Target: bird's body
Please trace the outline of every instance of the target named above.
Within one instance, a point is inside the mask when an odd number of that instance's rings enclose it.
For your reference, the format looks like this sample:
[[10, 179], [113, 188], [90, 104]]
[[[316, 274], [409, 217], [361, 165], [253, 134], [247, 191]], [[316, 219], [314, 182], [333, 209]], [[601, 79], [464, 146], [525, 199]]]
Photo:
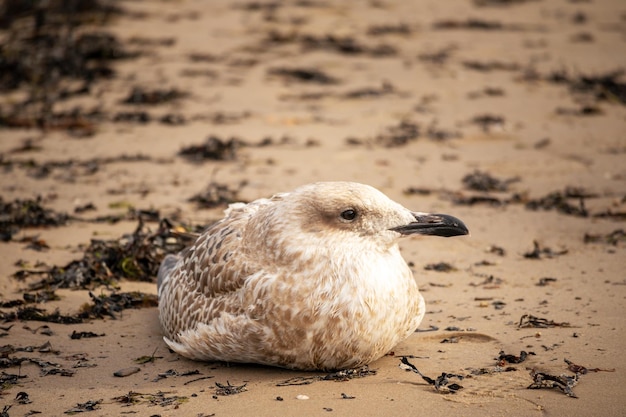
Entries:
[[400, 253], [397, 243], [400, 234], [417, 233], [451, 235], [468, 233], [466, 227], [456, 219], [458, 230], [450, 231], [451, 223], [446, 223], [448, 232], [433, 233], [434, 216], [421, 223], [416, 219], [432, 215], [411, 212], [371, 187], [353, 183], [332, 182], [307, 185], [293, 191], [247, 204], [238, 203], [230, 206], [224, 218], [203, 232], [193, 245], [175, 257], [171, 255], [165, 259], [159, 272], [159, 314], [168, 347], [190, 359], [256, 363], [304, 370], [331, 370], [348, 368], [366, 364], [382, 356], [416, 330], [425, 312], [424, 301], [410, 270]]

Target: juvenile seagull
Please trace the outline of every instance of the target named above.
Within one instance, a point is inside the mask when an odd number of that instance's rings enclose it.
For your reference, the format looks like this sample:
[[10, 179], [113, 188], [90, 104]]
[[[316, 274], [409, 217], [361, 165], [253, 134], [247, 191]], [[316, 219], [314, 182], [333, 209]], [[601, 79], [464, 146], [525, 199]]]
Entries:
[[179, 254], [166, 256], [158, 272], [159, 313], [165, 341], [170, 348], [185, 357], [197, 360], [255, 363], [304, 370], [333, 370], [357, 367], [380, 358], [416, 330], [425, 313], [425, 304], [411, 271], [399, 252], [398, 240], [401, 236], [415, 234], [449, 237], [468, 234], [468, 229], [460, 220], [448, 215], [411, 212], [371, 186], [346, 182], [321, 182], [303, 186], [293, 191], [254, 201], [248, 204], [238, 203], [229, 206], [223, 219], [211, 226], [199, 236], [193, 245]]

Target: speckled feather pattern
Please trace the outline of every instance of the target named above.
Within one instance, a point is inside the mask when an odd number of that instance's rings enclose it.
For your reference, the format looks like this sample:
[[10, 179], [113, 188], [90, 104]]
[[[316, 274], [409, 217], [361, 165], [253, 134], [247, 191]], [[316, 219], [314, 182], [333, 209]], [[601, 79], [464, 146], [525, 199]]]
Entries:
[[[193, 245], [174, 258], [167, 258], [159, 272], [159, 313], [166, 344], [180, 355], [197, 360], [257, 363], [296, 369], [315, 370], [334, 370], [364, 365], [382, 356], [416, 330], [425, 312], [424, 302], [409, 268], [400, 253], [397, 243], [398, 234], [387, 229], [412, 219], [409, 211], [369, 186], [351, 183], [318, 183], [266, 199], [231, 205], [223, 218], [201, 234]], [[357, 207], [363, 218], [361, 222], [347, 223], [337, 220], [335, 214], [347, 207]]]

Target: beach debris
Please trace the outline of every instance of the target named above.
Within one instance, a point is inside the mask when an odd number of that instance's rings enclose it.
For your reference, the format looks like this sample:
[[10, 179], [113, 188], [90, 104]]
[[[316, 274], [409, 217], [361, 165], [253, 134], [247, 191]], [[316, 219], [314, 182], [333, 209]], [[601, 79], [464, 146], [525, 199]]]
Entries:
[[548, 283], [555, 282], [558, 280], [556, 278], [548, 277], [541, 277], [536, 285], [539, 286], [546, 286], [550, 284]]
[[491, 274], [477, 273], [473, 273], [474, 276], [481, 278], [483, 278], [483, 281], [477, 283], [473, 282], [470, 282], [469, 285], [475, 287], [482, 287], [485, 289], [495, 289], [500, 288], [500, 285], [504, 282], [502, 279]]
[[505, 117], [500, 115], [486, 114], [481, 114], [483, 115], [478, 115], [474, 117], [470, 120], [470, 123], [474, 124], [480, 127], [484, 133], [490, 133], [491, 129], [495, 126], [502, 127], [505, 123]]
[[584, 366], [578, 365], [572, 362], [565, 358], [564, 361], [568, 366], [568, 369], [572, 372], [583, 375], [588, 373], [589, 372], [615, 372], [615, 368], [608, 369], [594, 368], [588, 368]]
[[567, 254], [569, 252], [568, 249], [563, 249], [559, 251], [555, 251], [548, 247], [542, 247], [535, 239], [533, 242], [533, 249], [523, 254], [524, 258], [529, 259], [556, 258], [555, 257]]
[[464, 387], [456, 383], [450, 383], [450, 378], [455, 378], [461, 380], [465, 379], [463, 375], [442, 372], [442, 374], [435, 379], [429, 377], [422, 374], [415, 365], [409, 362], [407, 357], [402, 356], [400, 368], [414, 372], [421, 376], [423, 380], [427, 382], [429, 385], [433, 385], [436, 391], [442, 393], [455, 393]]
[[334, 77], [328, 75], [324, 72], [320, 70], [312, 68], [288, 68], [281, 67], [277, 68], [272, 68], [268, 70], [268, 75], [281, 78], [285, 81], [292, 81], [310, 84], [320, 84], [325, 85], [338, 84], [339, 80]]
[[623, 229], [617, 229], [607, 234], [591, 234], [585, 233], [583, 240], [585, 244], [590, 243], [603, 243], [611, 245], [616, 246], [621, 242], [626, 242], [626, 231]]
[[469, 18], [465, 20], [448, 19], [435, 21], [432, 25], [433, 29], [438, 30], [471, 30], [494, 31], [514, 31], [525, 30], [524, 26], [517, 24], [504, 24], [498, 21], [490, 21], [474, 18]]
[[485, 252], [488, 253], [503, 257], [504, 256], [506, 256], [506, 250], [503, 248], [499, 246], [494, 244], [495, 245], [490, 245], [486, 248]]
[[469, 190], [487, 192], [495, 191], [500, 192], [508, 191], [510, 184], [520, 181], [520, 177], [515, 177], [503, 180], [494, 177], [489, 173], [477, 170], [464, 176], [462, 180], [463, 185]]
[[152, 355], [145, 355], [134, 359], [133, 361], [136, 363], [140, 364], [153, 363], [158, 359], [162, 359], [164, 357], [156, 356], [155, 355], [158, 349], [158, 347], [153, 351]]
[[177, 154], [190, 162], [196, 163], [203, 162], [207, 160], [220, 161], [227, 161], [237, 159], [237, 152], [239, 148], [245, 145], [244, 141], [235, 137], [231, 137], [226, 140], [214, 135], [210, 135], [203, 144], [184, 147]]
[[106, 335], [104, 333], [100, 334], [88, 331], [82, 331], [78, 332], [74, 330], [70, 336], [71, 340], [76, 340], [84, 338], [89, 338], [102, 337]]
[[16, 402], [23, 405], [32, 403], [32, 400], [30, 400], [29, 395], [27, 392], [21, 391], [17, 393], [15, 399]]
[[99, 114], [85, 110], [78, 106], [71, 110], [60, 111], [55, 109], [56, 104], [74, 97], [88, 95], [99, 80], [113, 77], [115, 73], [111, 61], [138, 57], [138, 53], [125, 50], [113, 34], [102, 29], [98, 23], [106, 22], [112, 17], [123, 13], [121, 9], [110, 2], [91, 1], [81, 3], [79, 7], [61, 2], [31, 3], [9, 2], [0, 13], [0, 25], [6, 33], [6, 39], [3, 43], [0, 85], [0, 92], [22, 90], [23, 100], [12, 100], [11, 105], [0, 109], [0, 125], [11, 128], [37, 128], [43, 130], [60, 129], [78, 137], [94, 135], [96, 129], [95, 124], [99, 119]]
[[139, 372], [141, 368], [137, 367], [128, 367], [116, 371], [112, 374], [116, 377], [126, 377], [134, 374]]
[[523, 67], [519, 64], [514, 62], [505, 62], [497, 60], [479, 61], [481, 60], [462, 60], [462, 65], [467, 69], [483, 72], [500, 71], [518, 71]]
[[[17, 233], [23, 228], [58, 226], [66, 225], [71, 216], [65, 213], [59, 213], [43, 206], [43, 202], [41, 196], [34, 199], [18, 199], [11, 201], [4, 201], [0, 195], [0, 241], [8, 242]], [[35, 238], [30, 240], [37, 240]]]
[[298, 400], [308, 400], [310, 397], [306, 395], [302, 394], [297, 394], [295, 398]]
[[425, 271], [426, 270], [430, 270], [438, 272], [450, 272], [457, 271], [457, 268], [452, 265], [452, 264], [445, 262], [439, 262], [437, 263], [430, 263], [424, 266]]
[[[29, 289], [34, 290], [64, 288], [92, 288], [103, 285], [115, 288], [115, 283], [122, 278], [137, 281], [154, 281], [161, 262], [165, 254], [178, 252], [186, 246], [187, 242], [184, 238], [178, 235], [173, 235], [169, 230], [174, 227], [167, 219], [160, 220], [157, 231], [152, 231], [147, 228], [142, 217], [139, 217], [138, 223], [133, 233], [123, 235], [118, 239], [108, 240], [92, 239], [90, 243], [84, 250], [82, 259], [75, 260], [61, 267], [53, 266], [47, 272], [46, 277], [39, 281], [29, 284]], [[28, 275], [28, 272], [20, 275]]]
[[506, 354], [504, 351], [500, 351], [497, 360], [497, 366], [504, 367], [507, 363], [512, 364], [518, 364], [524, 362], [529, 355], [537, 355], [533, 352], [527, 352], [522, 350], [518, 356], [511, 354]]
[[232, 189], [229, 185], [218, 183], [212, 180], [204, 190], [188, 199], [188, 201], [196, 203], [199, 209], [209, 209], [230, 204], [236, 202], [244, 202], [237, 196], [241, 190], [247, 183], [246, 181], [242, 181], [237, 188]]
[[354, 399], [357, 397], [349, 395], [348, 395], [344, 393], [341, 393], [341, 398], [344, 399]]
[[261, 46], [264, 50], [269, 46], [277, 46], [291, 44], [299, 44], [304, 52], [321, 51], [325, 51], [354, 56], [355, 55], [364, 55], [372, 57], [386, 57], [396, 55], [398, 50], [389, 44], [379, 44], [372, 46], [363, 43], [350, 36], [340, 36], [332, 34], [324, 34], [320, 35], [304, 34], [291, 31], [285, 33], [273, 30], [268, 33]]
[[27, 306], [25, 307], [19, 308], [15, 311], [4, 312], [0, 312], [0, 318], [3, 322], [18, 321], [39, 321], [64, 324], [74, 324], [81, 323], [83, 320], [79, 317], [64, 315], [60, 314], [58, 309], [51, 313], [49, 313], [44, 309], [33, 306]]
[[71, 415], [84, 412], [97, 410], [101, 408], [99, 405], [102, 403], [102, 400], [90, 400], [84, 403], [77, 403], [76, 406], [64, 412], [64, 414], [68, 414]]
[[330, 373], [324, 376], [319, 376], [321, 375], [301, 377], [301, 376], [290, 378], [284, 381], [277, 383], [276, 386], [288, 386], [307, 385], [317, 381], [331, 381], [342, 382], [357, 378], [361, 378], [373, 375], [376, 375], [377, 371], [371, 369], [366, 365], [358, 368], [348, 369]]
[[372, 375], [376, 375], [377, 371], [371, 369], [366, 365], [358, 368], [347, 369], [327, 374], [320, 379], [325, 380], [340, 381], [346, 381], [357, 378], [361, 378]]
[[397, 24], [387, 24], [373, 25], [369, 26], [366, 32], [368, 36], [375, 36], [398, 35], [410, 35], [412, 32], [412, 28], [408, 24], [404, 23], [399, 23]]
[[[563, 214], [571, 215], [581, 217], [588, 217], [589, 213], [585, 206], [585, 199], [594, 198], [598, 197], [598, 195], [587, 191], [579, 187], [575, 187], [567, 186], [563, 191], [559, 190], [551, 192], [544, 196], [536, 199], [531, 199], [525, 203], [525, 207], [530, 210], [536, 211], [541, 209], [546, 211], [555, 210]], [[578, 205], [571, 204], [569, 201], [573, 199], [578, 200]]]
[[618, 102], [616, 103], [626, 104], [626, 82], [618, 81], [624, 74], [624, 69], [618, 69], [595, 75], [584, 75], [586, 74], [574, 75], [569, 74], [566, 70], [555, 71], [545, 76], [545, 80], [557, 84], [562, 84], [568, 86], [571, 94], [580, 94], [601, 101]]
[[115, 401], [121, 403], [127, 406], [129, 406], [141, 403], [147, 403], [150, 405], [157, 405], [163, 407], [174, 405], [175, 407], [187, 401], [189, 397], [175, 395], [167, 397], [170, 392], [166, 392], [158, 391], [154, 394], [134, 392], [130, 390], [127, 394], [112, 398]]
[[[157, 374], [157, 377], [152, 381], [155, 382], [170, 377], [187, 376], [200, 375], [200, 370], [195, 370], [189, 371], [182, 373], [180, 373], [173, 369], [168, 370]], [[200, 380], [206, 379], [213, 378], [213, 376], [203, 376], [205, 377], [196, 378], [192, 380], [185, 382], [184, 385]]]
[[375, 143], [378, 145], [389, 148], [403, 146], [418, 139], [421, 134], [421, 128], [417, 123], [409, 120], [402, 120], [397, 125], [393, 125], [386, 128], [385, 132], [378, 134], [375, 138]]
[[557, 322], [544, 318], [537, 317], [529, 314], [525, 314], [521, 316], [518, 324], [518, 328], [541, 328], [564, 327], [572, 327], [569, 322]]
[[533, 382], [526, 389], [557, 389], [559, 390], [569, 397], [574, 398], [578, 398], [572, 389], [579, 383], [579, 374], [577, 373], [572, 376], [564, 374], [557, 376], [542, 372], [532, 369], [530, 372]]
[[174, 88], [170, 89], [159, 89], [147, 90], [141, 87], [135, 86], [126, 98], [122, 100], [122, 103], [136, 105], [140, 104], [147, 105], [157, 105], [173, 101], [187, 96], [187, 93], [182, 92]]
[[158, 299], [156, 294], [150, 294], [136, 291], [130, 292], [122, 292], [112, 291], [109, 295], [102, 293], [97, 296], [90, 292], [88, 293], [94, 303], [83, 305], [78, 317], [82, 319], [109, 317], [115, 319], [118, 317], [115, 315], [125, 309], [134, 308], [139, 308], [156, 307], [158, 304]]
[[247, 391], [247, 382], [239, 386], [231, 385], [229, 381], [227, 381], [226, 385], [220, 383], [215, 381], [216, 390], [215, 391], [215, 395], [226, 396], [235, 395]]
[[[9, 388], [14, 385], [18, 384], [20, 379], [24, 379], [28, 378], [28, 375], [17, 374], [13, 374], [5, 373], [3, 370], [0, 374], [0, 395], [2, 395], [4, 390]], [[5, 362], [4, 357], [0, 362], [0, 367], [5, 368], [7, 367], [4, 362]]]

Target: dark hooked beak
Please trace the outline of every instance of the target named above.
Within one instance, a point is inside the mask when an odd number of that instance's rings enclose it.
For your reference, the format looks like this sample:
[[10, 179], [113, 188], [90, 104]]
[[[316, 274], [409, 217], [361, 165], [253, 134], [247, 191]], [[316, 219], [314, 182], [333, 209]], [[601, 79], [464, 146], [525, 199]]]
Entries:
[[415, 221], [404, 225], [389, 229], [404, 235], [417, 234], [449, 237], [469, 234], [468, 229], [462, 221], [455, 217], [444, 214], [412, 213], [415, 217]]

